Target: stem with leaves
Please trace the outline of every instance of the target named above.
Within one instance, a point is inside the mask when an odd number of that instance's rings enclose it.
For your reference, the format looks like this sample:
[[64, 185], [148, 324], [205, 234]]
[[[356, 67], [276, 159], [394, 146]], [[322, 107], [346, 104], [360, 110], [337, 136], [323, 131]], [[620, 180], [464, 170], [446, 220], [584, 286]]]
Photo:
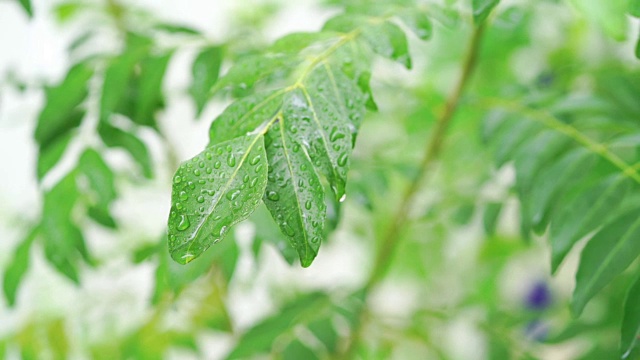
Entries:
[[[388, 229], [383, 238], [377, 253], [373, 268], [363, 290], [363, 294], [366, 304], [366, 298], [371, 291], [384, 277], [393, 259], [394, 254], [399, 244], [403, 230], [409, 219], [410, 210], [413, 206], [416, 195], [429, 170], [433, 167], [441, 152], [448, 128], [456, 113], [461, 98], [467, 86], [476, 67], [484, 28], [482, 24], [474, 29], [468, 50], [464, 61], [461, 75], [453, 91], [446, 101], [444, 111], [437, 120], [419, 167], [417, 174], [405, 192], [399, 207]], [[352, 358], [359, 342], [361, 321], [356, 324], [352, 337], [341, 358], [348, 359]], [[367, 309], [363, 309], [364, 314]]]

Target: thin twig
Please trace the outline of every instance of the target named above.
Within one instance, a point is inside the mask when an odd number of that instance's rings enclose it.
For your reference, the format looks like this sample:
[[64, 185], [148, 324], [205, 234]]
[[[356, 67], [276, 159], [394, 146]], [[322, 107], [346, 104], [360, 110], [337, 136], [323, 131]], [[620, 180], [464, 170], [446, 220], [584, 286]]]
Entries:
[[[393, 259], [394, 254], [398, 246], [405, 225], [409, 219], [409, 213], [414, 203], [415, 197], [425, 177], [437, 159], [441, 151], [447, 130], [456, 112], [462, 95], [476, 67], [484, 26], [480, 25], [474, 29], [467, 54], [463, 64], [462, 73], [453, 91], [447, 99], [443, 113], [437, 120], [418, 170], [417, 175], [406, 190], [399, 207], [386, 233], [378, 250], [372, 271], [364, 289], [365, 300], [370, 291], [379, 283], [386, 273]], [[351, 360], [358, 345], [362, 320], [355, 325], [351, 340], [344, 351], [342, 358]]]

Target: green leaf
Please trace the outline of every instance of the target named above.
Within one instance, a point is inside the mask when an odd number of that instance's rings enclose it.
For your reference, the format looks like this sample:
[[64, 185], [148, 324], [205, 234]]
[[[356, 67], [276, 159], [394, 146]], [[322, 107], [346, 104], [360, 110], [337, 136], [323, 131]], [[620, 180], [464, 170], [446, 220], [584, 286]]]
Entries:
[[223, 58], [223, 49], [218, 46], [213, 46], [204, 49], [197, 55], [192, 66], [192, 74], [193, 78], [191, 87], [189, 91], [196, 105], [197, 112], [197, 116], [200, 115], [210, 97], [210, 93], [214, 85], [218, 80], [221, 65]]
[[18, 0], [18, 1], [24, 10], [28, 15], [29, 17], [33, 17], [33, 10], [31, 0]]
[[127, 100], [128, 89], [130, 85], [130, 80], [134, 74], [135, 65], [142, 60], [147, 51], [146, 45], [136, 45], [129, 49], [124, 53], [111, 59], [105, 72], [104, 77], [100, 107], [100, 118], [102, 122], [108, 121], [111, 115], [122, 107], [122, 103]]
[[101, 122], [98, 128], [98, 132], [104, 143], [109, 147], [118, 147], [127, 151], [140, 166], [143, 174], [147, 178], [153, 178], [153, 170], [152, 163], [149, 152], [145, 144], [135, 135], [118, 128], [110, 125], [105, 122]]
[[69, 132], [57, 138], [47, 146], [39, 149], [37, 164], [37, 176], [38, 180], [42, 180], [47, 173], [60, 161], [70, 142], [74, 135], [74, 132]]
[[3, 290], [9, 306], [13, 307], [15, 304], [18, 289], [21, 281], [28, 269], [29, 263], [29, 256], [31, 245], [38, 234], [39, 228], [35, 226], [21, 242], [16, 249], [12, 258], [4, 273], [3, 284]]
[[631, 353], [636, 347], [640, 333], [640, 304], [637, 299], [640, 299], [640, 277], [630, 286], [625, 300], [624, 309], [624, 315], [621, 330], [621, 343], [620, 347], [621, 351], [621, 357], [624, 359], [628, 358]]
[[640, 254], [640, 209], [635, 209], [616, 219], [602, 228], [587, 244], [581, 253], [580, 262], [576, 276], [576, 284], [572, 301], [572, 309], [575, 314], [579, 315], [589, 300], [614, 278], [625, 270]]
[[84, 244], [84, 239], [79, 229], [71, 220], [72, 212], [78, 198], [78, 194], [75, 177], [75, 171], [68, 174], [45, 195], [40, 230], [44, 246], [45, 256], [56, 269], [73, 281], [79, 284], [79, 277], [77, 267], [78, 256], [82, 255], [88, 260], [88, 253]]
[[483, 223], [485, 231], [489, 236], [495, 234], [496, 228], [497, 223], [502, 209], [502, 202], [493, 202], [487, 204], [484, 211], [483, 216]]
[[82, 154], [79, 159], [78, 168], [87, 178], [89, 185], [94, 192], [96, 199], [96, 203], [100, 205], [107, 206], [117, 197], [114, 182], [114, 175], [112, 171], [102, 158], [102, 157], [95, 149], [87, 148]]
[[361, 32], [362, 37], [375, 53], [400, 63], [409, 69], [412, 67], [411, 58], [408, 51], [408, 45], [406, 37], [403, 31], [396, 25], [389, 21], [378, 22], [370, 21], [367, 17], [356, 16], [352, 14], [340, 15], [328, 21], [323, 28], [323, 30], [330, 30], [350, 34]]
[[137, 103], [135, 114], [132, 120], [138, 124], [155, 128], [157, 127], [155, 116], [155, 112], [163, 106], [162, 84], [168, 64], [172, 56], [172, 52], [164, 54], [149, 56], [140, 63], [141, 72], [137, 82], [138, 90], [135, 100]]
[[308, 267], [316, 256], [321, 242], [326, 215], [326, 206], [324, 200], [324, 190], [318, 177], [314, 171], [313, 166], [300, 144], [293, 140], [291, 131], [285, 132], [287, 125], [284, 119], [280, 119], [279, 123], [273, 125], [267, 133], [265, 138], [267, 158], [269, 162], [269, 172], [267, 185], [263, 200], [282, 232], [288, 237], [291, 244], [298, 252], [303, 267]]
[[281, 310], [276, 314], [265, 319], [247, 331], [240, 339], [234, 348], [226, 358], [227, 360], [247, 358], [251, 356], [268, 352], [272, 349], [274, 343], [279, 336], [289, 334], [297, 324], [301, 324], [311, 318], [321, 316], [323, 307], [329, 304], [329, 300], [326, 295], [319, 293], [311, 293], [300, 297], [283, 306]]
[[632, 16], [640, 18], [640, 0], [629, 0], [628, 6], [628, 10], [629, 12]]
[[215, 88], [220, 88], [230, 87], [236, 96], [244, 96], [249, 91], [253, 90], [257, 83], [271, 79], [286, 77], [300, 60], [296, 57], [279, 54], [268, 54], [266, 55], [250, 55], [239, 59], [219, 81]]
[[334, 353], [338, 346], [339, 339], [339, 335], [333, 323], [330, 318], [324, 318], [310, 323], [308, 326], [309, 330], [314, 334], [316, 338], [322, 342], [330, 353]]
[[552, 247], [552, 271], [555, 272], [568, 252], [576, 242], [603, 223], [618, 207], [629, 191], [629, 184], [625, 177], [618, 176], [607, 179], [592, 189], [583, 189], [581, 194], [572, 201], [565, 204], [563, 213], [559, 214], [551, 225], [549, 237]]
[[267, 165], [262, 133], [258, 133], [226, 141], [209, 147], [195, 157], [181, 165], [173, 178], [172, 205], [169, 220], [169, 250], [173, 259], [182, 264], [186, 264], [200, 255], [209, 247], [223, 238], [230, 227], [247, 218], [257, 207], [263, 195], [267, 180]]
[[107, 206], [103, 205], [95, 205], [87, 207], [87, 215], [100, 224], [106, 227], [113, 229], [117, 229], [117, 224], [115, 220], [111, 215]]
[[84, 110], [80, 109], [79, 107], [86, 97], [88, 92], [88, 83], [93, 74], [93, 70], [83, 63], [80, 63], [75, 65], [70, 69], [62, 83], [45, 91], [46, 101], [45, 105], [39, 116], [34, 136], [37, 142], [41, 147], [45, 147], [52, 143], [56, 138], [65, 134], [70, 130], [78, 126], [84, 116]]
[[495, 6], [497, 6], [500, 0], [472, 0], [473, 17], [476, 24], [479, 24], [485, 21]]
[[640, 35], [639, 33], [635, 49], [635, 55], [637, 59], [640, 59]]
[[283, 360], [297, 360], [301, 359], [310, 360], [320, 359], [313, 350], [308, 347], [299, 340], [294, 340], [288, 344], [286, 348], [283, 350], [282, 357]]
[[167, 23], [161, 23], [154, 26], [155, 29], [158, 30], [174, 34], [198, 35], [202, 34], [197, 30], [183, 25], [179, 25]]
[[423, 40], [427, 40], [431, 38], [432, 34], [432, 30], [433, 26], [431, 21], [428, 16], [424, 13], [413, 9], [408, 10], [401, 12], [399, 16], [403, 23], [419, 38]]

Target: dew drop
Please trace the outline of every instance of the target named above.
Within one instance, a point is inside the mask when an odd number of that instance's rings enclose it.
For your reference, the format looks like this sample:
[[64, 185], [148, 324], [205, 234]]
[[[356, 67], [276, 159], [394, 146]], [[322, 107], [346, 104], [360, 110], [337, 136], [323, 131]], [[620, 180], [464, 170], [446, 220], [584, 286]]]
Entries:
[[181, 215], [179, 225], [178, 223], [177, 228], [179, 231], [183, 231], [189, 228], [190, 224], [188, 217], [185, 215]]
[[257, 166], [255, 170], [256, 173], [258, 173], [263, 169], [263, 165], [261, 164]]
[[221, 167], [221, 163], [220, 161], [216, 161], [213, 166], [214, 166], [215, 169], [219, 169]]
[[282, 229], [284, 230], [285, 234], [289, 236], [293, 236], [295, 233], [293, 229], [289, 226], [287, 222], [283, 222], [282, 225]]
[[205, 156], [207, 160], [212, 160], [212, 156], [211, 152], [205, 152]]
[[279, 196], [277, 192], [273, 191], [269, 191], [267, 194], [267, 198], [272, 201], [277, 201], [279, 200]]
[[339, 200], [340, 203], [344, 202], [346, 199], [346, 194], [343, 194]]
[[250, 178], [248, 174], [246, 174], [245, 176], [244, 174], [243, 181], [245, 183], [247, 183], [248, 182]]
[[345, 166], [347, 163], [348, 157], [347, 153], [344, 153], [339, 156], [338, 161], [337, 161], [339, 166]]
[[199, 203], [203, 203], [205, 199], [203, 199], [205, 198], [201, 195], [197, 197], [196, 201]]
[[298, 144], [294, 144], [294, 145], [292, 149], [293, 152], [296, 153], [300, 150], [300, 146]]
[[222, 238], [224, 236], [227, 230], [227, 226], [222, 226], [222, 228], [220, 230], [219, 234]]
[[260, 161], [261, 157], [262, 156], [258, 155], [254, 157], [250, 160], [250, 163], [251, 165], [255, 165]]
[[309, 200], [308, 199], [305, 203], [305, 207], [307, 210], [311, 210], [312, 206], [312, 202]]
[[334, 126], [330, 134], [330, 141], [332, 142], [336, 141], [345, 137], [345, 134], [340, 132], [338, 128]]
[[320, 242], [320, 237], [316, 236], [314, 237], [313, 237], [311, 241], [312, 241], [312, 243], [316, 244]]
[[182, 179], [183, 178], [179, 175], [176, 175], [173, 180], [174, 184], [178, 184], [181, 183]]
[[182, 210], [183, 208], [183, 207], [182, 203], [179, 203], [179, 202], [175, 204], [176, 209], [178, 210]]
[[204, 168], [205, 164], [203, 161], [200, 161], [198, 165], [200, 168]]
[[240, 194], [242, 192], [239, 190], [233, 190], [235, 191], [231, 191], [226, 194], [226, 198], [231, 201], [235, 200]]
[[189, 181], [188, 184], [187, 184], [189, 188], [193, 190], [194, 188], [195, 190], [195, 184], [193, 182]]
[[211, 174], [212, 172], [212, 168], [208, 167], [207, 167], [205, 171], [206, 171], [207, 174]]
[[201, 173], [199, 169], [195, 169], [193, 172], [195, 176], [200, 176], [201, 174]]
[[228, 166], [233, 167], [236, 165], [236, 160], [234, 154], [229, 154], [228, 159], [227, 157], [227, 162]]
[[302, 171], [306, 171], [307, 170], [307, 166], [306, 164], [302, 164], [300, 167], [300, 168]]

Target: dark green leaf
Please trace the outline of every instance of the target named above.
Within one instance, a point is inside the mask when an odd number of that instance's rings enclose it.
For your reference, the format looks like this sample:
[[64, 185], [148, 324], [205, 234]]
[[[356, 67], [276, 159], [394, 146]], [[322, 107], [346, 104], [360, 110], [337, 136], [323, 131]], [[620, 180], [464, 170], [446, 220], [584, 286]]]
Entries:
[[135, 100], [137, 104], [135, 115], [132, 120], [138, 124], [155, 128], [157, 127], [155, 116], [155, 112], [162, 107], [163, 102], [162, 85], [167, 67], [172, 54], [170, 53], [159, 55], [146, 57], [140, 64], [141, 70], [138, 82], [138, 91]]
[[314, 352], [313, 350], [308, 347], [298, 340], [294, 340], [288, 344], [286, 348], [283, 350], [282, 357], [283, 360], [297, 360], [301, 359], [310, 360], [320, 359]]
[[485, 232], [490, 235], [494, 234], [496, 230], [496, 226], [502, 209], [502, 203], [498, 202], [494, 202], [486, 204], [483, 216], [483, 221]]
[[616, 209], [629, 191], [629, 184], [624, 177], [613, 177], [606, 180], [592, 189], [585, 189], [582, 194], [572, 201], [564, 205], [564, 212], [558, 215], [551, 225], [549, 238], [552, 246], [552, 271], [556, 271], [566, 255], [576, 242], [602, 224]]
[[337, 348], [339, 339], [339, 335], [333, 323], [330, 318], [325, 318], [310, 323], [308, 327], [310, 331], [314, 334], [316, 338], [322, 342], [330, 353], [334, 353]]
[[155, 29], [166, 32], [174, 34], [200, 35], [200, 32], [198, 30], [185, 26], [166, 23], [162, 23], [155, 25]]
[[102, 158], [102, 157], [95, 149], [87, 148], [82, 154], [79, 159], [78, 167], [81, 172], [87, 177], [89, 185], [94, 192], [96, 199], [96, 203], [107, 207], [116, 197], [116, 192], [114, 182], [114, 176], [112, 171]]
[[640, 278], [635, 281], [629, 289], [626, 298], [624, 308], [624, 316], [621, 331], [621, 354], [623, 359], [628, 358], [630, 354], [636, 346], [640, 333]]
[[629, 0], [629, 12], [632, 16], [640, 18], [640, 0]]
[[501, 0], [472, 0], [472, 4], [474, 20], [477, 24], [483, 23], [493, 9]]
[[329, 300], [326, 295], [319, 293], [311, 293], [297, 299], [283, 306], [279, 313], [265, 319], [247, 331], [240, 339], [233, 350], [226, 358], [228, 360], [246, 358], [251, 356], [269, 352], [277, 338], [282, 335], [293, 331], [294, 326], [307, 321], [311, 318], [322, 315], [322, 307], [329, 304]]
[[47, 173], [58, 163], [64, 154], [70, 141], [74, 135], [71, 131], [57, 138], [46, 147], [39, 149], [37, 168], [37, 176], [39, 180], [42, 180]]
[[123, 54], [112, 58], [105, 72], [104, 77], [100, 107], [100, 116], [102, 122], [108, 121], [111, 115], [122, 107], [122, 102], [127, 100], [128, 89], [130, 86], [130, 80], [134, 74], [135, 65], [145, 56], [147, 50], [145, 46], [140, 45], [129, 49]]
[[[269, 162], [269, 169], [268, 180], [263, 200], [282, 232], [288, 237], [291, 244], [298, 252], [303, 267], [308, 267], [316, 256], [323, 236], [323, 230], [326, 214], [326, 206], [324, 200], [324, 190], [317, 175], [314, 171], [312, 164], [303, 150], [301, 145], [294, 141], [294, 135], [290, 131], [285, 131], [288, 125], [285, 119], [281, 118], [278, 123], [274, 124], [267, 133], [265, 138], [267, 158]], [[284, 114], [288, 114], [286, 104]]]
[[78, 63], [70, 69], [62, 83], [45, 91], [46, 102], [44, 107], [39, 116], [35, 132], [35, 139], [41, 147], [46, 147], [58, 137], [66, 133], [70, 130], [78, 126], [84, 116], [84, 111], [79, 107], [86, 97], [88, 92], [88, 83], [93, 74], [93, 70], [83, 63]]
[[576, 284], [572, 301], [572, 309], [575, 314], [580, 314], [589, 300], [614, 278], [627, 268], [640, 254], [640, 209], [629, 212], [606, 225], [589, 241], [581, 253], [580, 264], [576, 276]]
[[197, 115], [199, 116], [210, 97], [212, 88], [218, 80], [221, 65], [223, 58], [223, 48], [216, 46], [203, 49], [196, 57], [192, 66], [192, 74], [193, 78], [191, 87], [189, 91], [196, 105]]
[[88, 253], [84, 244], [84, 239], [80, 231], [70, 218], [78, 196], [74, 171], [67, 175], [45, 195], [40, 231], [44, 245], [45, 256], [60, 272], [75, 282], [79, 282], [77, 263], [80, 254], [88, 260]]
[[143, 174], [145, 177], [149, 178], [153, 177], [153, 171], [151, 158], [146, 145], [136, 136], [130, 133], [110, 125], [104, 122], [100, 122], [98, 130], [99, 134], [105, 144], [109, 147], [118, 147], [127, 151], [140, 166]]
[[99, 204], [97, 205], [88, 207], [87, 211], [87, 215], [92, 218], [96, 222], [106, 227], [113, 229], [117, 229], [117, 224], [111, 215], [108, 208], [104, 205]]
[[29, 17], [33, 17], [33, 11], [32, 7], [31, 0], [18, 0], [18, 1], [24, 10], [29, 16]]
[[3, 284], [3, 290], [9, 306], [14, 306], [16, 299], [18, 289], [21, 281], [28, 269], [29, 263], [29, 256], [31, 245], [38, 234], [38, 227], [34, 227], [26, 237], [20, 243], [16, 249], [11, 260], [4, 273]]
[[263, 195], [267, 180], [267, 166], [262, 134], [258, 133], [222, 142], [209, 147], [195, 157], [181, 165], [173, 178], [172, 205], [169, 221], [169, 249], [173, 259], [182, 264], [188, 263], [204, 252], [208, 247], [222, 239], [231, 226], [247, 218], [257, 207]]

